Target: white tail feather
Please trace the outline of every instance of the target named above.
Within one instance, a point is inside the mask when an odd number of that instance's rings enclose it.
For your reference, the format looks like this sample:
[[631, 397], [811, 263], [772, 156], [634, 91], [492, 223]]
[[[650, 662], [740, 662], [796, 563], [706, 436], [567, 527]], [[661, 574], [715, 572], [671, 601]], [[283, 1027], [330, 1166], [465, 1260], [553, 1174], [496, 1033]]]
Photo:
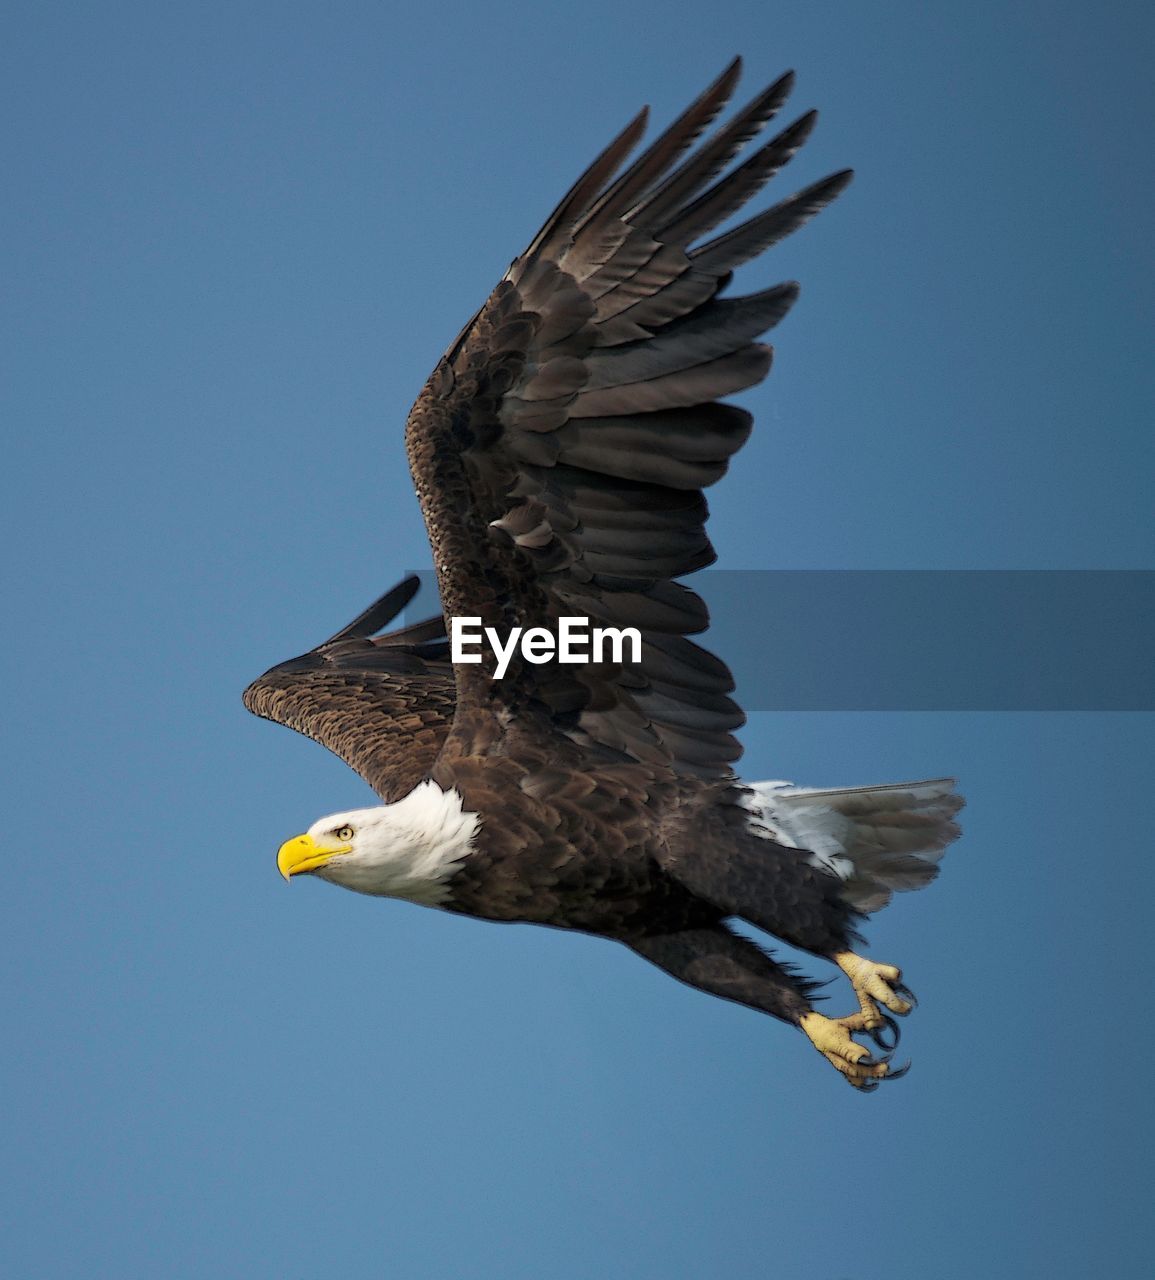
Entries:
[[937, 864], [948, 845], [961, 834], [954, 817], [964, 804], [952, 778], [921, 781], [869, 787], [818, 789], [797, 787], [788, 782], [771, 781], [749, 784], [744, 800], [755, 829], [782, 845], [810, 852], [812, 862], [838, 875], [844, 882], [843, 897], [859, 911], [874, 912], [887, 904], [893, 892], [919, 889], [937, 876]]

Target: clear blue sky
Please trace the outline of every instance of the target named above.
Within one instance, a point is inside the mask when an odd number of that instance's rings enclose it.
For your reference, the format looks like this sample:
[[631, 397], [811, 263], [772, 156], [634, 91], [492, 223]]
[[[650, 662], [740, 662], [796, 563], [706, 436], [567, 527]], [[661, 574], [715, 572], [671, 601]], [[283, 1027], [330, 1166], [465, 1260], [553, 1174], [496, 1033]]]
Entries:
[[331, 632], [428, 553], [404, 463], [400, 427], [430, 367], [581, 167], [644, 101], [665, 121], [740, 51], [750, 91], [793, 65], [796, 113], [818, 105], [823, 122], [779, 194], [850, 163], [859, 177], [842, 201], [747, 274], [752, 285], [798, 277], [804, 298], [779, 333], [772, 379], [747, 397], [758, 431], [711, 501], [720, 563], [731, 568], [1150, 568], [1151, 10], [1140, 4], [662, 4], [236, 4], [26, 4], [10, 6], [0, 57], [5, 578], [4, 887], [1, 895], [0, 1272], [11, 1277], [629, 1277], [761, 1276], [877, 1280], [1145, 1275], [1150, 1256], [1151, 717], [1134, 714], [758, 713], [746, 731], [745, 774], [840, 784], [957, 772], [970, 799], [965, 836], [932, 890], [897, 902], [871, 928], [873, 955], [903, 965], [923, 1004], [904, 1027], [911, 1077], [866, 1099], [853, 1094], [787, 1027], [680, 987], [613, 945], [542, 930], [491, 926], [276, 877], [274, 849], [319, 814], [368, 801], [360, 781], [317, 746], [245, 715], [238, 697], [248, 679]]

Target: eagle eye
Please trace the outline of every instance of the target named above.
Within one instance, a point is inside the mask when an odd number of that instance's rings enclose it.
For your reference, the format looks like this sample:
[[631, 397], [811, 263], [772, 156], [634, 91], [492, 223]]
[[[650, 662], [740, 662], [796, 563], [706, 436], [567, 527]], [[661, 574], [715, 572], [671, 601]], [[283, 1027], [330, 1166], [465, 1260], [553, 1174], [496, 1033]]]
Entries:
[[344, 825], [335, 830], [334, 834], [339, 839], [343, 841], [348, 841], [352, 839], [354, 835], [354, 831], [352, 827], [348, 825]]

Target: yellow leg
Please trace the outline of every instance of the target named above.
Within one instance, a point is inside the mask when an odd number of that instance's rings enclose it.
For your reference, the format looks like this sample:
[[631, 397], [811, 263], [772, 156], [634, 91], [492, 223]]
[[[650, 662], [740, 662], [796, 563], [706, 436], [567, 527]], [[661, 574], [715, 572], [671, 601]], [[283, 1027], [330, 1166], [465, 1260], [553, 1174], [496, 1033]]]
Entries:
[[799, 1025], [817, 1050], [855, 1087], [861, 1089], [873, 1088], [889, 1071], [889, 1061], [875, 1061], [867, 1048], [852, 1040], [852, 1032], [868, 1030], [866, 1015], [862, 1013], [839, 1019], [831, 1019], [813, 1011], [802, 1016]]
[[901, 984], [901, 971], [897, 967], [876, 963], [849, 951], [835, 954], [833, 958], [852, 983], [859, 1002], [865, 1030], [881, 1027], [884, 1021], [875, 1002], [880, 1003], [892, 1012], [901, 1016], [909, 1013], [913, 1006], [912, 1002], [902, 998], [896, 991], [907, 991]]

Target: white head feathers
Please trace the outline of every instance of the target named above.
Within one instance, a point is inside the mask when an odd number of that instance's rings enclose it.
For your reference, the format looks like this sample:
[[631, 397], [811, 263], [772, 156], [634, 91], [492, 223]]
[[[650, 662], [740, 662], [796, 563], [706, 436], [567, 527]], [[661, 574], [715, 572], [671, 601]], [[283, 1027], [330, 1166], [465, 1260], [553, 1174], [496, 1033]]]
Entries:
[[431, 779], [418, 785], [410, 794], [394, 804], [332, 814], [315, 822], [307, 833], [320, 844], [336, 839], [352, 848], [336, 856], [315, 872], [319, 877], [363, 893], [401, 898], [429, 905], [441, 905], [449, 895], [447, 882], [460, 862], [471, 854], [480, 819], [479, 814], [465, 810], [458, 790], [444, 791]]

